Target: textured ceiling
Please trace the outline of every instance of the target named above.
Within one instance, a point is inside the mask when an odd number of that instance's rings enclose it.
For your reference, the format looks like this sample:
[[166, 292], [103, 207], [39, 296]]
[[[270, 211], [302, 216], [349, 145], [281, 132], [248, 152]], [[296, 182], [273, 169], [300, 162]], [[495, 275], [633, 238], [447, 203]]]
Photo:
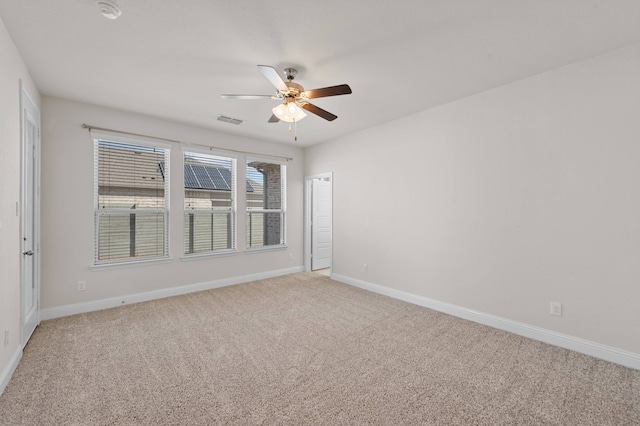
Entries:
[[[43, 94], [132, 111], [270, 141], [307, 146], [426, 109], [640, 41], [640, 0], [423, 0], [369, 1], [305, 0], [293, 1], [217, 0], [117, 0], [124, 14], [117, 20], [108, 20], [100, 15], [93, 0], [0, 0], [0, 15]], [[286, 123], [267, 123], [276, 100], [222, 100], [221, 93], [272, 94], [276, 91], [257, 69], [257, 64], [298, 68], [296, 81], [307, 89], [349, 83], [354, 94], [314, 100], [315, 104], [339, 116], [331, 123], [310, 114], [297, 125], [298, 141], [294, 141]], [[216, 121], [218, 113], [245, 121], [239, 126]]]

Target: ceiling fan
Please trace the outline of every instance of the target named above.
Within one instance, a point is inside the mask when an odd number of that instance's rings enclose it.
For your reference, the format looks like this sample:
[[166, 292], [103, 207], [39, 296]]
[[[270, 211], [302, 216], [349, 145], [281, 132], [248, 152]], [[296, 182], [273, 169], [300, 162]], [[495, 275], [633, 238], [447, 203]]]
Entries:
[[237, 95], [225, 94], [221, 95], [223, 99], [269, 99], [282, 101], [283, 102], [271, 110], [273, 113], [268, 122], [273, 123], [281, 121], [292, 122], [296, 122], [305, 117], [305, 110], [329, 121], [335, 120], [337, 116], [315, 105], [308, 102], [309, 99], [350, 94], [352, 93], [351, 88], [346, 84], [321, 88], [310, 90], [306, 90], [300, 85], [292, 81], [297, 74], [297, 70], [292, 68], [287, 68], [283, 71], [287, 81], [284, 81], [273, 67], [264, 65], [258, 65], [258, 68], [277, 90], [276, 95]]

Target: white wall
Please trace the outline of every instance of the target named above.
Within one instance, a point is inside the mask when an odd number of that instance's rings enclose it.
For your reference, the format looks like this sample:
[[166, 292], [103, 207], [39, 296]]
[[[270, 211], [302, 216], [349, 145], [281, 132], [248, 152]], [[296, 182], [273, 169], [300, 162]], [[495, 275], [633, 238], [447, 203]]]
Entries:
[[[394, 289], [640, 354], [640, 44], [635, 45], [467, 98], [307, 149], [305, 175], [334, 172], [334, 274]], [[564, 317], [549, 315], [550, 300], [564, 303]], [[368, 263], [368, 272], [363, 272], [362, 264]]]
[[[233, 136], [141, 115], [49, 97], [43, 97], [42, 128], [42, 307], [46, 309], [212, 281], [297, 267], [302, 267], [303, 152], [300, 148], [269, 143]], [[240, 252], [232, 256], [186, 261], [182, 261], [183, 191], [181, 179], [176, 179], [176, 173], [181, 174], [182, 147], [174, 143], [171, 153], [173, 176], [171, 187], [170, 216], [170, 253], [173, 261], [167, 263], [92, 271], [93, 251], [93, 144], [89, 132], [80, 126], [84, 123], [91, 125], [198, 144], [293, 158], [288, 164], [288, 250], [244, 254], [245, 217], [242, 202], [244, 195], [239, 192], [238, 213], [238, 245]], [[86, 291], [76, 291], [79, 280], [86, 281]], [[239, 169], [244, 162], [242, 155], [238, 160]]]
[[[39, 94], [20, 55], [0, 18], [0, 394], [2, 390], [3, 381], [16, 358], [20, 353], [20, 258], [20, 219], [16, 214], [16, 204], [20, 199], [20, 166], [21, 160], [20, 151], [21, 147], [20, 134], [20, 80], [36, 106], [40, 104]], [[4, 345], [4, 332], [9, 329], [9, 341], [7, 346]]]

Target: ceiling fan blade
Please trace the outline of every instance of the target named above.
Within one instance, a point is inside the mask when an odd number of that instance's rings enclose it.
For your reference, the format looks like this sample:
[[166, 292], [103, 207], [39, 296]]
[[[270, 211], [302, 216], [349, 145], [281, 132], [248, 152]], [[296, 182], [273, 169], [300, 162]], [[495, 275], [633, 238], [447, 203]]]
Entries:
[[276, 123], [280, 121], [278, 117], [274, 114], [272, 114], [268, 121], [270, 123]]
[[220, 96], [224, 99], [247, 99], [251, 100], [256, 99], [278, 99], [278, 97], [271, 95], [248, 95], [228, 94], [223, 94]]
[[336, 120], [337, 116], [317, 106], [307, 102], [298, 104], [300, 107], [329, 121]]
[[273, 67], [264, 65], [258, 65], [258, 67], [263, 74], [273, 85], [279, 91], [286, 92], [290, 89], [288, 87], [278, 73]]
[[310, 99], [332, 96], [341, 95], [351, 94], [352, 92], [351, 88], [347, 84], [338, 85], [316, 89], [308, 90], [303, 93], [303, 97]]

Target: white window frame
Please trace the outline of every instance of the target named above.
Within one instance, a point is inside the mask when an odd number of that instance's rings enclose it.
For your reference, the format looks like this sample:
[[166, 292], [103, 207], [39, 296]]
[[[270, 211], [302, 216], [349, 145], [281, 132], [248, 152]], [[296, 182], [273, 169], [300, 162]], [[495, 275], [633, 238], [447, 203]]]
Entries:
[[[246, 252], [254, 252], [276, 250], [287, 248], [287, 216], [286, 212], [287, 200], [287, 162], [268, 157], [263, 157], [250, 155], [245, 158], [244, 167], [245, 178], [243, 188], [246, 196], [246, 183], [249, 179], [246, 174], [248, 164], [252, 162], [262, 162], [281, 166], [281, 209], [259, 209], [249, 207], [248, 199], [245, 195], [245, 219], [246, 221], [251, 213], [279, 213], [281, 216], [280, 229], [282, 242], [280, 244], [262, 245], [254, 247], [247, 244], [248, 236], [245, 236], [245, 248]], [[245, 224], [245, 230], [249, 224]]]
[[[216, 249], [204, 252], [186, 253], [184, 245], [185, 236], [183, 235], [183, 245], [182, 249], [183, 255], [183, 260], [195, 259], [205, 257], [215, 257], [232, 255], [237, 253], [237, 241], [238, 236], [237, 229], [237, 203], [238, 161], [237, 154], [232, 153], [219, 150], [206, 149], [202, 149], [195, 147], [184, 147], [182, 150], [182, 177], [183, 201], [186, 197], [185, 190], [186, 192], [184, 177], [184, 168], [185, 154], [190, 153], [200, 155], [226, 158], [232, 161], [231, 182], [232, 187], [231, 192], [231, 206], [228, 212], [231, 218], [232, 235], [231, 248], [225, 249]], [[200, 213], [207, 213], [220, 212], [223, 210], [217, 209], [187, 209], [183, 202], [183, 233], [186, 228], [185, 217], [187, 212]]]
[[[169, 222], [170, 216], [170, 168], [171, 145], [147, 138], [139, 137], [130, 137], [115, 133], [102, 132], [91, 130], [94, 146], [94, 242], [93, 269], [99, 269], [123, 266], [131, 266], [143, 264], [167, 262], [171, 259], [169, 250], [170, 244]], [[141, 258], [132, 257], [114, 260], [99, 260], [99, 216], [114, 213], [131, 213], [131, 209], [99, 209], [99, 145], [100, 141], [139, 146], [164, 150], [164, 208], [155, 210], [145, 209], [134, 213], [162, 213], [164, 217], [163, 235], [164, 239], [163, 254], [158, 256], [152, 256]]]

